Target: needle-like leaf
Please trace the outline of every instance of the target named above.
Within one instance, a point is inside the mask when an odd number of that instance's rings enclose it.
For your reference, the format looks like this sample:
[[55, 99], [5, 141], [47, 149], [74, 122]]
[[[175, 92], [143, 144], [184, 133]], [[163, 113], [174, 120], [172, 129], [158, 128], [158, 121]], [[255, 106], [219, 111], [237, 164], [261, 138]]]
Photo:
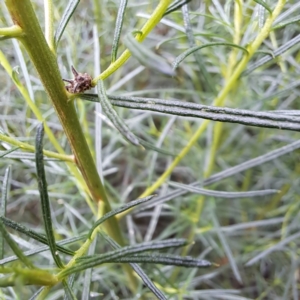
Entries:
[[264, 0], [254, 0], [255, 2], [262, 6], [267, 10], [268, 10], [269, 13], [272, 14], [272, 9], [268, 6]]
[[116, 22], [114, 36], [112, 46], [111, 61], [112, 63], [116, 60], [117, 56], [118, 47], [121, 33], [124, 19], [125, 14], [125, 10], [127, 5], [128, 0], [120, 0], [120, 1], [117, 18], [116, 17]]
[[34, 266], [30, 260], [24, 255], [22, 250], [19, 247], [15, 241], [13, 240], [8, 232], [5, 227], [2, 220], [0, 220], [0, 230], [2, 237], [10, 247], [12, 250], [22, 263], [24, 263], [28, 268], [33, 269], [34, 267]]
[[139, 253], [141, 252], [159, 250], [168, 248], [181, 247], [186, 245], [187, 241], [183, 239], [172, 239], [168, 240], [162, 241], [147, 242], [140, 244], [129, 246], [123, 247], [117, 250], [107, 252], [103, 254], [92, 255], [91, 257], [87, 256], [81, 257], [77, 259], [75, 265], [63, 270], [59, 275], [63, 278], [66, 276], [88, 269], [112, 260], [117, 258]]
[[[157, 298], [161, 300], [165, 300], [167, 299], [164, 295], [155, 285], [152, 281], [138, 264], [134, 263], [130, 263], [131, 266], [137, 274], [142, 280], [145, 285], [150, 289]], [[107, 235], [104, 231], [100, 231], [102, 237], [110, 244], [112, 248], [116, 249], [120, 249], [121, 248], [120, 245]]]
[[[7, 167], [5, 173], [3, 181], [2, 189], [2, 193], [0, 207], [0, 216], [3, 217], [1, 216], [5, 217], [6, 213], [6, 209], [8, 196], [8, 192], [10, 189], [10, 178], [11, 168], [9, 167]], [[4, 238], [1, 232], [0, 235], [0, 258], [1, 260], [4, 256]]]
[[190, 0], [175, 0], [168, 8], [164, 14], [164, 16], [165, 16], [175, 11], [180, 9], [183, 5], [187, 4], [192, 1]]
[[36, 167], [37, 171], [38, 185], [41, 201], [42, 210], [44, 223], [46, 234], [48, 240], [51, 253], [56, 264], [59, 268], [63, 268], [63, 264], [58, 254], [57, 248], [54, 236], [52, 225], [51, 212], [49, 199], [48, 195], [46, 178], [45, 174], [43, 158], [43, 143], [44, 129], [43, 124], [40, 124], [37, 129], [36, 140]]
[[151, 69], [158, 71], [163, 74], [170, 76], [175, 76], [176, 73], [174, 71], [170, 65], [160, 56], [156, 54], [140, 43], [134, 38], [132, 34], [127, 34], [124, 40], [124, 43], [131, 53], [133, 57], [134, 57], [143, 65]]
[[88, 237], [92, 237], [91, 236], [94, 230], [104, 222], [111, 217], [121, 213], [133, 207], [146, 202], [150, 201], [155, 195], [151, 195], [153, 196], [150, 196], [133, 201], [132, 201], [125, 205], [117, 209], [113, 210], [106, 214], [98, 220], [95, 223], [88, 233]]
[[128, 127], [118, 115], [114, 109], [107, 96], [103, 81], [99, 79], [97, 86], [99, 100], [105, 114], [124, 138], [132, 144], [137, 146], [140, 145], [138, 138], [132, 133]]
[[226, 46], [230, 47], [237, 48], [243, 51], [247, 54], [249, 54], [248, 53], [247, 49], [241, 46], [231, 43], [220, 42], [216, 42], [214, 43], [208, 43], [204, 45], [198, 46], [193, 47], [187, 50], [180, 55], [173, 61], [172, 66], [173, 64], [173, 69], [176, 69], [183, 60], [191, 54], [194, 53], [194, 52], [204, 48], [218, 46]]
[[61, 20], [55, 33], [54, 39], [55, 41], [55, 45], [57, 48], [57, 46], [66, 27], [69, 21], [76, 9], [80, 1], [81, 0], [70, 0], [64, 12]]
[[[0, 218], [5, 225], [31, 238], [46, 245], [49, 245], [49, 242], [46, 236], [40, 234], [31, 229], [20, 224], [14, 221], [9, 219], [2, 216], [0, 216]], [[69, 255], [73, 256], [75, 252], [59, 245], [57, 245], [57, 250], [68, 255]], [[79, 239], [84, 239], [85, 235], [79, 237]]]

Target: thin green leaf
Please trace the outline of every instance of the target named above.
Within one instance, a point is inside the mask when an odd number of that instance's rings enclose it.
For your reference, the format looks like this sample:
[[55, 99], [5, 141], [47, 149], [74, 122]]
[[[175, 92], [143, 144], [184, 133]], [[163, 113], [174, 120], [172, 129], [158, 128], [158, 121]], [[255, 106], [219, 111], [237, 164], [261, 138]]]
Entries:
[[0, 153], [0, 158], [2, 158], [11, 153], [17, 150], [18, 148], [19, 150], [19, 147], [15, 147], [13, 148], [12, 148], [6, 151]]
[[103, 254], [88, 255], [80, 257], [75, 261], [79, 262], [83, 262], [94, 261], [98, 259], [105, 259], [103, 260], [110, 259], [111, 256], [112, 257], [122, 255], [120, 256], [125, 256], [142, 252], [149, 251], [161, 250], [163, 249], [179, 247], [185, 246], [188, 244], [187, 240], [183, 239], [166, 239], [168, 240], [146, 242], [130, 246], [126, 246], [114, 251], [113, 251]]
[[219, 223], [214, 213], [212, 211], [211, 218], [213, 223], [216, 230], [218, 236], [228, 259], [234, 275], [237, 281], [242, 284], [243, 282], [234, 257], [226, 238], [223, 232], [221, 231]]
[[45, 288], [46, 287], [42, 287], [36, 291], [30, 298], [29, 300], [35, 300], [39, 295]]
[[[71, 274], [73, 275], [69, 276], [67, 284], [69, 289], [70, 287], [71, 289], [71, 291], [73, 295], [72, 288], [74, 284], [75, 276], [75, 274]], [[70, 298], [68, 293], [65, 293], [64, 300], [68, 300], [73, 298]], [[88, 299], [88, 297], [86, 298], [81, 297], [83, 298], [81, 299]], [[73, 299], [76, 299], [76, 297], [74, 294], [75, 298]], [[65, 281], [64, 279], [63, 282]]]
[[[161, 300], [165, 300], [167, 299], [163, 294], [154, 284], [151, 280], [139, 265], [135, 263], [130, 263], [131, 266], [138, 275], [141, 278], [145, 285], [146, 286], [150, 289], [157, 298]], [[100, 231], [101, 234], [108, 243], [115, 249], [121, 249], [120, 245], [116, 242], [109, 236], [103, 231]]]
[[124, 263], [144, 263], [159, 264], [177, 266], [185, 267], [190, 268], [205, 268], [210, 267], [214, 264], [206, 260], [201, 260], [190, 257], [184, 257], [180, 256], [172, 255], [154, 254], [156, 255], [142, 255], [128, 256], [112, 260], [113, 261], [108, 261], [108, 263], [117, 263], [115, 262]]
[[[21, 151], [14, 151], [20, 147], [15, 147], [17, 148], [12, 151], [11, 150], [7, 151], [0, 151], [0, 157], [1, 159], [2, 155], [7, 157], [8, 158], [16, 159], [23, 160], [21, 159], [31, 160], [35, 160], [35, 155], [34, 153], [30, 153]], [[63, 160], [56, 158], [46, 157], [45, 156], [44, 161], [61, 161]], [[9, 152], [11, 153], [6, 153]]]
[[257, 61], [251, 65], [243, 72], [241, 76], [245, 76], [248, 75], [256, 69], [261, 66], [272, 60], [276, 57], [284, 53], [291, 48], [296, 45], [300, 42], [300, 34], [290, 40], [286, 43], [278, 48], [273, 52], [273, 55], [269, 55], [265, 56]]
[[[91, 290], [91, 283], [93, 279], [92, 278], [92, 273], [93, 269], [91, 268], [85, 271], [83, 283], [83, 288], [82, 290], [81, 299], [89, 299], [90, 294]], [[98, 236], [95, 236], [88, 250], [88, 255], [94, 255], [95, 253], [97, 242], [97, 240]], [[69, 278], [73, 276], [75, 275], [71, 275]]]
[[156, 147], [152, 144], [140, 138], [138, 138], [139, 141], [141, 145], [145, 147], [147, 149], [152, 150], [159, 153], [164, 155], [173, 156], [173, 157], [177, 155], [178, 154], [174, 154], [174, 153], [169, 151], [162, 148], [158, 148]]
[[266, 249], [260, 252], [254, 257], [248, 261], [245, 265], [247, 267], [252, 265], [256, 263], [260, 260], [269, 255], [273, 252], [276, 251], [281, 251], [284, 247], [290, 243], [295, 240], [298, 240], [300, 237], [300, 232], [296, 232], [298, 233], [295, 233], [273, 245], [269, 245]]
[[[250, 169], [271, 161], [276, 159], [282, 156], [290, 153], [300, 148], [300, 141], [298, 140], [294, 142], [260, 156], [254, 158], [232, 167], [225, 170], [217, 173], [213, 175], [201, 182], [199, 181], [190, 184], [195, 187], [200, 186], [208, 186], [215, 183], [219, 182], [224, 179]], [[145, 210], [158, 205], [182, 196], [188, 193], [185, 191], [179, 189], [165, 195], [155, 198], [155, 201], [150, 201], [145, 205], [140, 205], [134, 212]]]
[[[211, 106], [200, 104], [182, 101], [176, 100], [168, 100], [156, 98], [133, 97], [114, 95], [108, 95], [108, 96], [112, 103], [116, 103], [115, 101], [119, 100], [123, 102], [129, 101], [128, 102], [152, 105], [152, 106], [161, 105], [166, 106], [172, 108], [176, 107], [198, 111], [210, 112], [218, 114], [222, 114], [240, 116], [246, 116], [255, 118], [271, 120], [276, 121], [282, 121], [300, 123], [300, 118], [298, 117], [291, 118], [291, 116], [287, 116], [283, 114], [275, 113], [278, 111], [267, 112], [269, 111], [254, 111], [243, 109], [238, 109], [232, 108]], [[272, 98], [279, 95], [279, 93], [287, 92], [296, 87], [300, 85], [300, 81], [295, 81], [289, 85], [283, 90], [281, 90], [271, 95]], [[264, 102], [266, 99], [264, 97]]]
[[[226, 40], [223, 35], [217, 34], [213, 34], [209, 32], [202, 31], [201, 33], [193, 33], [193, 37], [200, 36], [207, 37], [213, 39], [217, 38], [219, 41], [222, 40], [226, 41]], [[178, 35], [174, 37], [168, 38], [163, 39], [157, 43], [155, 48], [158, 49], [165, 43], [172, 41], [181, 40], [184, 38], [188, 37], [187, 36], [186, 34], [181, 34], [183, 35]]]
[[73, 291], [72, 292], [72, 287], [70, 285], [66, 280], [62, 280], [63, 288], [64, 286], [65, 295], [65, 299], [70, 300], [77, 300], [77, 298]]
[[36, 140], [36, 167], [37, 171], [38, 185], [41, 201], [42, 211], [45, 229], [47, 238], [49, 243], [50, 251], [56, 264], [59, 268], [63, 268], [63, 264], [58, 254], [53, 230], [52, 225], [51, 212], [48, 194], [47, 185], [44, 167], [43, 156], [43, 143], [44, 129], [43, 124], [40, 124], [37, 129]]
[[270, 14], [271, 16], [272, 14], [272, 9], [268, 6], [264, 0], [254, 0], [254, 1], [265, 8]]
[[[9, 219], [2, 216], [0, 216], [0, 218], [5, 225], [19, 232], [20, 233], [24, 234], [29, 237], [46, 245], [50, 245], [46, 237], [45, 236], [38, 233], [33, 230], [22, 225]], [[75, 252], [64, 247], [63, 247], [59, 245], [64, 244], [64, 240], [57, 242], [57, 250], [68, 255], [74, 256]], [[76, 237], [74, 241], [78, 241], [77, 240], [78, 237], [78, 240], [85, 238], [85, 235], [81, 235], [83, 236], [77, 237]], [[66, 239], [68, 240], [73, 241], [74, 238], [70, 239]]]
[[190, 2], [192, 1], [190, 0], [176, 0], [172, 3], [171, 4], [166, 11], [163, 16], [165, 16], [179, 9], [184, 5], [189, 3]]
[[183, 239], [170, 239], [170, 240], [147, 242], [140, 244], [131, 246], [123, 247], [117, 250], [108, 252], [103, 254], [94, 255], [90, 257], [88, 256], [84, 256], [77, 259], [75, 265], [67, 269], [65, 269], [61, 272], [61, 276], [64, 277], [74, 273], [82, 271], [96, 266], [104, 263], [110, 260], [118, 258], [125, 256], [147, 251], [151, 251], [164, 249], [168, 248], [181, 247], [187, 245], [187, 241]]
[[273, 189], [265, 190], [252, 191], [242, 192], [236, 192], [218, 191], [210, 190], [197, 187], [193, 187], [192, 185], [182, 184], [181, 183], [169, 182], [169, 185], [174, 187], [181, 188], [187, 191], [198, 194], [203, 195], [220, 198], [226, 198], [233, 199], [238, 198], [259, 197], [275, 194], [281, 192], [278, 190], [271, 190]]
[[261, 54], [270, 55], [274, 58], [273, 59], [275, 58], [274, 52], [270, 50], [259, 50], [255, 52], [257, 53], [255, 54]]
[[75, 11], [78, 4], [79, 4], [80, 0], [70, 0], [64, 12], [61, 20], [55, 33], [54, 39], [55, 43], [56, 48], [66, 27], [70, 19]]
[[[138, 143], [147, 149], [155, 151], [164, 155], [175, 156], [177, 155], [175, 154], [162, 148], [158, 148], [144, 140], [140, 138], [135, 136], [135, 138], [140, 142]], [[99, 102], [99, 98], [97, 94], [86, 93], [84, 94], [80, 94], [77, 96], [81, 98], [80, 99], [93, 102]], [[107, 95], [108, 99], [110, 96]], [[112, 104], [110, 103], [109, 103], [110, 105]]]
[[116, 58], [117, 58], [117, 54], [119, 42], [120, 37], [123, 24], [124, 17], [125, 15], [125, 11], [127, 4], [128, 0], [120, 0], [120, 1], [117, 18], [116, 21], [114, 36], [112, 45], [111, 62], [111, 63], [115, 62]]
[[[275, 128], [296, 131], [300, 131], [300, 120], [298, 116], [291, 117], [293, 116], [272, 112], [260, 112], [245, 110], [208, 106], [182, 101], [147, 98], [128, 97], [116, 96], [109, 96], [113, 105], [123, 107], [157, 112], [185, 117], [193, 117], [207, 119], [217, 121], [233, 123], [237, 123], [250, 126], [270, 128]], [[280, 93], [285, 93], [283, 89]], [[297, 85], [293, 82], [293, 86]], [[290, 88], [285, 91], [290, 91]]]
[[132, 144], [137, 146], [140, 145], [138, 138], [132, 133], [128, 127], [118, 115], [111, 104], [107, 97], [106, 92], [103, 81], [99, 80], [97, 84], [98, 96], [102, 107], [105, 114], [114, 125], [119, 132], [121, 133], [124, 138]]
[[160, 72], [166, 75], [171, 76], [175, 76], [176, 74], [170, 65], [160, 56], [156, 54], [140, 43], [134, 38], [132, 34], [127, 34], [125, 38], [124, 39], [124, 43], [133, 56], [134, 57], [143, 65], [149, 68]]
[[19, 78], [19, 68], [20, 68], [19, 66], [15, 66], [12, 70], [12, 78], [18, 85], [21, 84]]
[[[75, 237], [66, 239], [58, 242], [57, 245], [58, 249], [61, 248], [60, 246], [73, 243], [81, 240], [86, 239], [86, 235], [82, 235]], [[31, 250], [28, 250], [24, 252], [24, 255], [28, 257], [39, 253], [44, 252], [49, 250], [49, 246], [45, 245], [45, 246], [38, 247]], [[0, 260], [0, 265], [17, 260], [18, 258], [15, 256], [10, 256]], [[69, 251], [69, 252], [73, 252], [73, 255], [76, 253], [70, 250]]]
[[[198, 70], [200, 74], [200, 79], [202, 83], [202, 89], [216, 93], [216, 89], [215, 87], [214, 80], [212, 80], [210, 73], [207, 71], [205, 63], [203, 58], [199, 52], [195, 51], [193, 54], [195, 59], [198, 66]], [[188, 7], [187, 5], [183, 5], [182, 8], [182, 12], [185, 29], [186, 34], [190, 48], [196, 47], [196, 45], [193, 30], [190, 19]]]
[[88, 234], [88, 238], [90, 238], [94, 230], [104, 222], [108, 219], [129, 209], [142, 203], [148, 202], [150, 200], [154, 197], [156, 196], [154, 195], [152, 195], [150, 196], [132, 201], [125, 205], [117, 209], [111, 211], [107, 213], [102, 217], [99, 220], [98, 219], [90, 230]]
[[289, 19], [283, 22], [282, 22], [271, 28], [271, 30], [275, 30], [281, 28], [282, 28], [288, 25], [299, 22], [300, 20], [300, 16], [295, 16], [297, 17], [291, 18]]
[[4, 225], [2, 220], [0, 220], [0, 231], [2, 236], [15, 254], [19, 259], [22, 262], [29, 268], [33, 269], [34, 267], [34, 266], [28, 258], [24, 255], [22, 251], [17, 244], [11, 237], [9, 233], [7, 231]]
[[[10, 189], [10, 176], [11, 170], [10, 166], [6, 168], [6, 169], [3, 181], [2, 189], [2, 193], [0, 207], [0, 216], [1, 216], [5, 217], [6, 213], [7, 202], [8, 196], [8, 192]], [[0, 258], [1, 260], [4, 256], [4, 243], [5, 241], [3, 236], [1, 232], [0, 234]]]
[[200, 46], [196, 46], [189, 49], [184, 52], [175, 59], [172, 64], [173, 65], [173, 69], [176, 69], [181, 62], [188, 56], [196, 51], [197, 51], [204, 48], [216, 46], [227, 46], [237, 48], [243, 51], [247, 54], [249, 54], [248, 53], [247, 49], [243, 47], [232, 43], [222, 42], [216, 42], [214, 43], [210, 43]]

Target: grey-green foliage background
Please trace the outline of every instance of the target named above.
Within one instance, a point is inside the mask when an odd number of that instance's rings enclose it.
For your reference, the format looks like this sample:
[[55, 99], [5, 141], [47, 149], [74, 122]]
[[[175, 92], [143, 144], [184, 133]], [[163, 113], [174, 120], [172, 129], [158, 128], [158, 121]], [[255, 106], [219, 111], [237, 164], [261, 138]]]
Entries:
[[[145, 266], [145, 271], [171, 299], [298, 299], [299, 278], [298, 255], [299, 236], [294, 236], [299, 230], [299, 150], [231, 177], [208, 187], [212, 189], [232, 192], [268, 189], [279, 189], [281, 193], [265, 197], [229, 199], [203, 197], [190, 193], [149, 209], [124, 218], [121, 222], [129, 244], [147, 240], [174, 237], [193, 237], [195, 244], [188, 250], [187, 255], [204, 258], [220, 264], [219, 269], [182, 269], [174, 274], [174, 268], [166, 266]], [[98, 158], [99, 170], [103, 175], [113, 206], [135, 199], [168, 168], [173, 158], [150, 151], [142, 151], [127, 143], [99, 111], [95, 115], [95, 104], [77, 100], [78, 114], [94, 155]], [[210, 105], [225, 81], [231, 47], [216, 46], [204, 49], [199, 52], [209, 74], [212, 91], [203, 80], [202, 71], [192, 54], [177, 69], [177, 77], [169, 77], [142, 65], [134, 57], [105, 81], [108, 93], [115, 94], [179, 100]], [[79, 71], [99, 75], [99, 60], [102, 71], [109, 65], [118, 1], [81, 1], [64, 34], [58, 48], [58, 59], [62, 78], [71, 78], [70, 66], [74, 65]], [[227, 107], [255, 110], [299, 110], [299, 46], [295, 45], [280, 57], [239, 80], [225, 101]], [[190, 16], [195, 42], [201, 44], [221, 41], [233, 42], [234, 2], [241, 3], [243, 17], [241, 46], [246, 46], [259, 33], [262, 11], [254, 1], [196, 1], [189, 3]], [[79, 235], [92, 227], [93, 214], [74, 184], [64, 163], [49, 160], [46, 165], [48, 188], [53, 210], [53, 221], [58, 239]], [[219, 139], [213, 174], [274, 150], [298, 139], [298, 133], [279, 130], [250, 127], [226, 123]], [[184, 118], [116, 107], [119, 114], [127, 123], [134, 133], [148, 141], [177, 154], [188, 142], [201, 123], [201, 119]], [[23, 157], [18, 159], [7, 156], [0, 159], [0, 182], [8, 165], [12, 166], [11, 187], [7, 209], [8, 217], [43, 233], [34, 160]], [[1, 130], [33, 145], [37, 121], [4, 70], [0, 67], [0, 103], [1, 111], [0, 122]], [[26, 86], [62, 146], [70, 152], [57, 118], [26, 54], [15, 40], [1, 41], [1, 49], [17, 69], [19, 78]], [[157, 192], [160, 196], [167, 195], [175, 188], [167, 183], [173, 181], [188, 184], [203, 178], [214, 136], [213, 130], [215, 123], [211, 122], [207, 129]], [[142, 44], [171, 62], [189, 46], [185, 32], [181, 10], [167, 16]], [[96, 299], [130, 299], [125, 276], [118, 266], [106, 265], [93, 270], [91, 290]], [[119, 53], [125, 48], [122, 42], [126, 34], [142, 26], [145, 15], [154, 9], [156, 2], [129, 1], [125, 16]], [[274, 31], [259, 49], [264, 52], [255, 54], [250, 63], [288, 42], [300, 33], [299, 21]], [[296, 0], [286, 3], [278, 23], [300, 15], [300, 4]], [[59, 22], [66, 3], [54, 0], [55, 27]], [[35, 242], [20, 236], [19, 243], [24, 250], [34, 248]], [[77, 277], [74, 289], [79, 296], [83, 290], [84, 274]], [[43, 22], [43, 1], [33, 1], [42, 26]], [[2, 291], [3, 299], [14, 299], [20, 291], [9, 289]], [[45, 265], [45, 259], [52, 263], [49, 252], [34, 256], [35, 261]], [[1, 27], [9, 23], [9, 16], [1, 2]], [[62, 299], [63, 289], [56, 288], [48, 299]], [[247, 262], [267, 249], [273, 250], [246, 266]], [[34, 287], [24, 287], [21, 292], [28, 297], [34, 292]], [[98, 240], [95, 253], [106, 251]], [[54, 150], [45, 137], [45, 149]], [[272, 9], [278, 1], [265, 1]], [[9, 149], [9, 145], [1, 142], [1, 150]], [[100, 40], [100, 49], [97, 48], [96, 40]]]

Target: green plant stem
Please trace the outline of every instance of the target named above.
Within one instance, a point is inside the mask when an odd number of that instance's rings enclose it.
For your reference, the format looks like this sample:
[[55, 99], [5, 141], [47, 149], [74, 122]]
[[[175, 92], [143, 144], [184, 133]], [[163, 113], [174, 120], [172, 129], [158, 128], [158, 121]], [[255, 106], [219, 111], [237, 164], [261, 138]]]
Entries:
[[[266, 38], [271, 30], [271, 26], [283, 8], [286, 0], [279, 0], [274, 10], [272, 15], [267, 19], [265, 24], [256, 38], [247, 48], [248, 54], [245, 55], [237, 66], [232, 72], [228, 79], [225, 83], [223, 88], [217, 97], [213, 102], [213, 106], [223, 106], [226, 98], [228, 94], [234, 87], [240, 76], [245, 68], [246, 68], [249, 61], [261, 44]], [[140, 197], [143, 198], [148, 196], [154, 193], [167, 179], [175, 168], [180, 162], [187, 154], [196, 142], [198, 141], [202, 134], [206, 129], [210, 121], [208, 120], [204, 120], [188, 142], [187, 144], [171, 163], [168, 168], [153, 184], [144, 191]], [[117, 216], [121, 218], [130, 212], [130, 210], [129, 210]]]
[[[14, 82], [19, 91], [34, 114], [39, 121], [42, 122], [45, 120], [42, 114], [37, 106], [31, 98], [27, 90], [24, 85], [20, 82], [16, 76], [14, 76], [12, 67], [11, 66], [1, 50], [0, 51], [0, 63]], [[71, 164], [67, 164], [71, 172], [76, 179], [78, 188], [86, 192], [86, 194], [90, 194], [78, 170], [74, 164], [74, 158]], [[58, 152], [59, 153], [65, 156], [65, 153], [63, 149], [60, 144], [51, 130], [48, 126], [46, 122], [44, 124], [45, 131], [50, 141]], [[87, 201], [92, 210], [92, 205], [87, 197]], [[62, 159], [66, 161], [68, 160]]]
[[[218, 147], [220, 143], [220, 139], [222, 135], [223, 123], [218, 122], [214, 124], [213, 135], [213, 141], [209, 153], [209, 157], [207, 166], [204, 172], [204, 178], [208, 178], [212, 172], [215, 162], [215, 157]], [[239, 46], [241, 38], [241, 29], [243, 17], [243, 12], [242, 8], [243, 2], [242, 0], [237, 0], [234, 5], [234, 30], [233, 43]], [[238, 52], [237, 49], [233, 48], [229, 56], [228, 61], [228, 66], [225, 79], [228, 80], [233, 72], [235, 66], [237, 62], [237, 56]], [[222, 105], [223, 107], [225, 103], [225, 97]]]
[[21, 27], [17, 25], [13, 25], [13, 26], [2, 28], [0, 28], [0, 35], [11, 37], [16, 37], [21, 36], [23, 32]]
[[[32, 111], [36, 117], [40, 122], [44, 121], [42, 114], [37, 106], [31, 98], [27, 90], [24, 85], [22, 85], [20, 81], [13, 74], [13, 70], [11, 66], [1, 50], [0, 51], [0, 63], [6, 71], [15, 84], [21, 94]], [[45, 131], [50, 141], [58, 152], [60, 153], [64, 153], [64, 151], [56, 138], [46, 123], [44, 123], [44, 125]]]
[[[163, 16], [168, 7], [171, 2], [171, 0], [160, 0], [159, 4], [158, 5], [154, 11], [151, 16], [145, 24], [140, 31], [143, 34], [138, 34], [135, 38], [138, 42], [142, 42], [146, 37], [159, 22]], [[100, 75], [93, 79], [92, 84], [94, 86], [96, 85], [98, 80], [103, 80], [109, 76], [119, 68], [130, 58], [131, 54], [129, 50], [127, 48], [118, 59], [114, 62], [103, 72]]]
[[[33, 152], [35, 151], [35, 147], [27, 143], [26, 143], [19, 141], [16, 139], [0, 133], [0, 141], [2, 141], [8, 143], [8, 144], [16, 146], [22, 149], [27, 150], [31, 152]], [[63, 161], [69, 162], [74, 164], [75, 160], [73, 155], [69, 155], [61, 154], [46, 150], [43, 151], [43, 152], [45, 156]]]
[[[272, 24], [279, 14], [283, 8], [286, 0], [279, 0], [274, 10], [272, 15], [267, 19], [265, 24], [256, 38], [246, 49], [248, 50], [248, 54], [244, 56], [231, 75], [225, 83], [223, 88], [220, 92], [217, 98], [214, 100], [213, 105], [218, 106], [222, 106], [228, 94], [233, 88], [237, 82], [241, 74], [246, 67], [248, 62], [262, 43], [267, 37], [271, 29]], [[150, 195], [154, 193], [156, 189], [162, 185], [178, 164], [186, 155], [192, 147], [198, 140], [202, 134], [206, 129], [210, 121], [204, 120], [198, 129], [194, 134], [188, 143], [170, 165], [166, 171], [160, 176], [154, 184], [147, 189], [145, 191], [140, 197], [145, 197]]]
[[[73, 153], [75, 157], [75, 161], [88, 187], [93, 200], [97, 203], [102, 200], [105, 205], [105, 212], [111, 211], [111, 208], [104, 187], [101, 181], [83, 133], [75, 110], [74, 103], [69, 100], [57, 65], [56, 58], [48, 46], [41, 29], [30, 1], [26, 0], [19, 1], [17, 0], [5, 0], [6, 5], [13, 21], [23, 29], [24, 35], [19, 38], [29, 55], [51, 100], [59, 118], [69, 142]], [[119, 226], [115, 218], [111, 218], [107, 224], [107, 230], [112, 237], [122, 245], [124, 245]]]
[[[234, 67], [237, 61], [237, 50], [234, 48], [229, 56], [228, 63], [228, 69], [225, 80], [227, 80], [227, 86], [230, 82], [230, 89], [228, 88], [224, 91], [225, 87], [221, 92], [218, 97], [214, 102], [215, 105], [220, 106], [224, 106], [226, 98], [228, 94], [234, 87], [241, 73], [245, 69], [250, 58], [255, 52], [271, 30], [271, 26], [276, 17], [271, 22], [268, 18], [267, 23], [269, 20], [268, 27], [264, 26], [265, 31], [262, 35], [257, 37], [256, 39], [250, 47], [251, 50], [248, 55], [244, 56], [241, 62], [234, 71]], [[222, 133], [223, 123], [218, 122], [214, 125], [213, 136], [213, 141], [209, 153], [210, 153], [209, 158], [208, 164], [204, 171], [204, 178], [208, 178], [212, 172], [215, 159], [216, 152], [219, 144]], [[235, 44], [239, 44], [241, 36], [242, 10], [242, 1], [240, 0], [235, 2], [235, 11], [234, 18], [235, 32], [233, 40]], [[197, 213], [197, 217], [196, 221], [193, 225], [188, 235], [188, 241], [194, 240], [195, 238], [197, 227], [203, 207], [203, 203], [206, 197], [200, 196], [198, 200], [196, 211]], [[175, 281], [179, 273], [179, 269], [177, 267], [173, 272], [170, 280]], [[181, 255], [186, 255], [190, 249], [190, 247], [186, 247], [182, 250]], [[278, 2], [277, 9], [280, 4]], [[280, 13], [277, 11], [277, 15]], [[242, 61], [244, 63], [241, 65]]]
[[[219, 145], [222, 133], [223, 123], [219, 122], [215, 122], [213, 130], [213, 139], [211, 147], [210, 147], [208, 163], [204, 171], [204, 178], [208, 178], [211, 173], [212, 172], [215, 160], [215, 156]], [[234, 7], [234, 28], [235, 30], [233, 40], [233, 44], [239, 45], [241, 36], [241, 27], [243, 14], [242, 13], [242, 0], [236, 0]], [[188, 234], [188, 241], [193, 241], [197, 232], [197, 224], [199, 223], [204, 206], [205, 196], [200, 196], [197, 200], [196, 208], [194, 218], [191, 218], [192, 225]], [[228, 61], [228, 66], [227, 71], [225, 75], [227, 79], [230, 78], [236, 64], [237, 60], [238, 49], [233, 48], [229, 56]], [[175, 268], [171, 276], [170, 280], [175, 281], [180, 271], [179, 268]], [[191, 246], [187, 246], [182, 249], [181, 254], [183, 256], [187, 255], [190, 250]]]
[[51, 286], [46, 286], [41, 292], [36, 299], [37, 300], [42, 300], [46, 299], [46, 297], [49, 293], [51, 288], [53, 287]]

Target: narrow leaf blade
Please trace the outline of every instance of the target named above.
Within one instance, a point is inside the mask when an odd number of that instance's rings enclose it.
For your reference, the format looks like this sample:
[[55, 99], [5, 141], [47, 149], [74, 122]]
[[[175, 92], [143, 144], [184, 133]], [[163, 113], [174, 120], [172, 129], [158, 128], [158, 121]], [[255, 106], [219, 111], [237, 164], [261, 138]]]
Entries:
[[125, 10], [127, 5], [128, 0], [120, 0], [120, 4], [119, 6], [118, 13], [116, 21], [115, 29], [112, 47], [111, 59], [111, 63], [115, 62], [116, 58], [117, 58], [117, 54], [119, 42], [125, 14]]
[[152, 69], [169, 76], [175, 76], [176, 74], [170, 65], [160, 56], [156, 54], [137, 41], [133, 36], [132, 34], [127, 34], [124, 40], [124, 43], [131, 53], [133, 57], [134, 57], [143, 65], [149, 68], [150, 69]]
[[153, 195], [133, 201], [132, 201], [125, 205], [117, 209], [111, 211], [107, 213], [102, 217], [99, 220], [98, 219], [90, 230], [88, 234], [88, 237], [90, 237], [95, 229], [108, 219], [129, 209], [140, 204], [150, 201], [155, 195]]
[[[4, 218], [6, 214], [7, 198], [8, 192], [10, 189], [10, 176], [11, 168], [9, 167], [7, 167], [5, 173], [3, 181], [2, 190], [2, 194], [0, 208], [0, 216], [4, 216]], [[5, 241], [3, 236], [1, 232], [0, 234], [0, 258], [1, 260], [4, 256], [4, 243]]]
[[[147, 275], [139, 265], [135, 263], [130, 263], [131, 266], [137, 274], [142, 280], [146, 286], [150, 289], [157, 298], [161, 300], [166, 300], [166, 298], [162, 292], [158, 289]], [[119, 249], [121, 248], [120, 245], [111, 238], [105, 233], [102, 231], [101, 230], [101, 234], [110, 245], [115, 249]]]
[[198, 46], [193, 47], [185, 51], [174, 60], [172, 64], [174, 69], [176, 69], [181, 62], [188, 56], [196, 51], [200, 50], [204, 48], [216, 46], [227, 46], [237, 48], [243, 51], [247, 54], [249, 54], [248, 53], [247, 49], [243, 47], [236, 44], [230, 43], [220, 42], [216, 42], [214, 43], [208, 43], [204, 45]]
[[17, 244], [11, 237], [9, 233], [7, 231], [1, 219], [0, 222], [0, 231], [2, 236], [15, 254], [19, 259], [22, 262], [29, 268], [33, 270], [34, 266], [28, 258], [24, 255], [22, 251]]
[[36, 164], [38, 183], [38, 187], [40, 195], [44, 223], [46, 234], [48, 240], [51, 253], [56, 264], [59, 268], [63, 268], [63, 263], [62, 263], [58, 254], [52, 226], [51, 212], [48, 194], [47, 187], [46, 177], [44, 168], [43, 153], [43, 143], [44, 129], [43, 124], [40, 124], [37, 129], [36, 140]]
[[271, 16], [272, 14], [272, 9], [268, 6], [264, 0], [254, 0], [254, 1], [265, 8], [270, 14]]
[[64, 12], [61, 20], [56, 31], [56, 32], [54, 37], [56, 48], [66, 27], [69, 21], [76, 9], [80, 1], [81, 0], [70, 0]]
[[[2, 216], [0, 216], [1, 221], [5, 224], [4, 225], [9, 227], [37, 241], [46, 245], [49, 245], [49, 243], [46, 237], [45, 236], [38, 233], [33, 230], [18, 223]], [[59, 245], [57, 245], [57, 250], [68, 255], [74, 256], [75, 252]], [[81, 240], [83, 238], [82, 236]], [[58, 242], [61, 243], [61, 242], [62, 241]]]
[[177, 0], [175, 1], [170, 5], [166, 11], [163, 16], [165, 16], [175, 11], [180, 9], [183, 5], [187, 4], [192, 1], [190, 0]]
[[102, 107], [105, 114], [114, 125], [118, 131], [122, 134], [123, 137], [132, 144], [137, 146], [140, 145], [138, 138], [132, 133], [128, 127], [118, 115], [114, 109], [107, 96], [103, 81], [99, 80], [97, 85], [99, 101], [100, 101]]

